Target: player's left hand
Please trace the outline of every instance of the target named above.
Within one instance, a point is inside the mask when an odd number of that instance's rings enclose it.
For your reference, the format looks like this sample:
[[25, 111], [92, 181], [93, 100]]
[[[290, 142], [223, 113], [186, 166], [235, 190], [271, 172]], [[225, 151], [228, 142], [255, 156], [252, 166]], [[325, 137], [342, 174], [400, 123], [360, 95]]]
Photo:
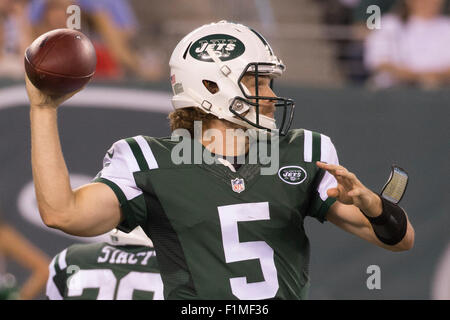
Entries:
[[350, 172], [343, 166], [323, 163], [318, 161], [316, 164], [319, 168], [324, 169], [336, 178], [338, 184], [336, 188], [331, 188], [327, 190], [327, 195], [336, 199], [340, 202], [347, 205], [354, 205], [370, 216], [378, 216], [382, 211], [382, 205], [379, 196], [363, 185], [358, 179], [354, 173]]

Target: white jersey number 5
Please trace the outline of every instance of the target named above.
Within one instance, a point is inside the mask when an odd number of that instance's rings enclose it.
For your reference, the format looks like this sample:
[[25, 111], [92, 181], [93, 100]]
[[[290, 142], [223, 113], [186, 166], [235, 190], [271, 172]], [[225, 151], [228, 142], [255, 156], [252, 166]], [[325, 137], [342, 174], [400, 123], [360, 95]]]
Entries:
[[218, 207], [225, 257], [227, 263], [255, 259], [259, 259], [264, 278], [264, 281], [252, 283], [247, 283], [247, 277], [242, 277], [230, 278], [230, 283], [233, 294], [239, 299], [245, 300], [254, 299], [264, 299], [273, 298], [278, 290], [279, 286], [276, 267], [274, 261], [274, 251], [265, 241], [239, 242], [238, 227], [237, 222], [244, 221], [270, 220], [268, 202], [250, 203], [222, 206]]

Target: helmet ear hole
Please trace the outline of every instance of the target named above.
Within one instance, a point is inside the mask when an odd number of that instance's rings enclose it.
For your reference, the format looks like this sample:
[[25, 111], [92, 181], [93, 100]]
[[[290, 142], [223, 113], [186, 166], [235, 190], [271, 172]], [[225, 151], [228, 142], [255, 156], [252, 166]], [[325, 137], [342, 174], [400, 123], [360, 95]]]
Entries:
[[215, 93], [219, 92], [219, 88], [216, 82], [215, 82], [208, 80], [202, 80], [202, 82], [205, 87], [211, 94], [215, 94]]

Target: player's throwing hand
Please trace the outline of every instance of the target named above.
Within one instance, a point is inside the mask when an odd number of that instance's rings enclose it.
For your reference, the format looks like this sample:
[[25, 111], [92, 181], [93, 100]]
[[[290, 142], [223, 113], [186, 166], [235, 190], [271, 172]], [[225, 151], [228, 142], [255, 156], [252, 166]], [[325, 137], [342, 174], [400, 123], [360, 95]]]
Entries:
[[32, 84], [27, 75], [25, 75], [26, 88], [30, 103], [31, 108], [52, 108], [56, 109], [60, 105], [78, 92], [82, 90], [83, 88], [71, 93], [63, 95], [54, 96], [46, 94], [41, 91]]

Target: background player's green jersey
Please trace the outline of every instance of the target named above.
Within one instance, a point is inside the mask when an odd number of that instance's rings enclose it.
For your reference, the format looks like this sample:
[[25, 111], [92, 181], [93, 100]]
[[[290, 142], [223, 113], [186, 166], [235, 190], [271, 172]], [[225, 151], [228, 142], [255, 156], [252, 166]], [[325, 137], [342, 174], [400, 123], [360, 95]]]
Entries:
[[154, 250], [150, 247], [130, 245], [122, 246], [113, 245], [106, 243], [96, 243], [94, 244], [79, 244], [71, 246], [54, 257], [49, 267], [50, 271], [46, 293], [47, 297], [52, 300], [80, 300], [137, 300], [146, 299], [163, 300], [163, 286]]
[[0, 271], [0, 300], [18, 300], [20, 295], [20, 288], [17, 286], [15, 276], [9, 273], [1, 273]]
[[[326, 213], [334, 200], [327, 197], [326, 190], [337, 185], [332, 175], [319, 169], [315, 164], [317, 160], [338, 164], [336, 150], [328, 137], [308, 130], [293, 130], [279, 139], [279, 171], [273, 175], [261, 175], [259, 164], [244, 164], [236, 171], [220, 163], [210, 164], [174, 164], [170, 155], [178, 143], [168, 138], [155, 138], [140, 136], [117, 141], [104, 158], [104, 167], [95, 180], [111, 187], [119, 199], [124, 217], [121, 226], [122, 230], [131, 230], [139, 224], [154, 243], [164, 285], [165, 299], [306, 299], [309, 285], [308, 269], [309, 259], [309, 243], [303, 226], [304, 218], [309, 215], [324, 222]], [[209, 152], [198, 142], [192, 142], [199, 145], [202, 152]]]

